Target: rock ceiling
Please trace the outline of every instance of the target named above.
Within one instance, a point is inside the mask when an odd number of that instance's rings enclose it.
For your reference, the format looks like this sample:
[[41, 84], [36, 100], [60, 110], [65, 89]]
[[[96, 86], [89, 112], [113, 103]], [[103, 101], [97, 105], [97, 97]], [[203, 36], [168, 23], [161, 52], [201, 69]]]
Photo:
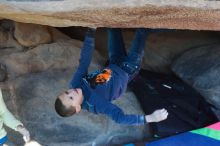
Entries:
[[39, 24], [60, 27], [74, 26], [97, 27], [113, 27], [132, 28], [139, 27], [162, 28], [184, 29], [201, 30], [220, 30], [220, 1], [188, 0], [119, 0], [69, 0], [1, 0], [0, 5], [0, 17], [2, 18], [14, 20], [20, 22]]

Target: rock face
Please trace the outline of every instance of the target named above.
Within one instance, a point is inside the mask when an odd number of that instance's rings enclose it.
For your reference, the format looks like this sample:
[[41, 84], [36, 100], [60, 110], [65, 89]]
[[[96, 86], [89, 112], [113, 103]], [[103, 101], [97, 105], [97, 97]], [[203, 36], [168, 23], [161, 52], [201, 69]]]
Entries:
[[145, 53], [143, 61], [143, 68], [157, 72], [170, 73], [171, 73], [171, 65], [175, 59], [179, 57], [184, 52], [193, 48], [202, 46], [219, 42], [219, 36], [212, 32], [198, 31], [175, 31], [177, 32], [152, 33], [149, 37], [146, 43]]
[[160, 1], [158, 0], [126, 0], [122, 1], [108, 0], [104, 1], [100, 0], [61, 0], [15, 0], [11, 1], [7, 0], [1, 0], [0, 5], [1, 12], [0, 13], [0, 17], [2, 18], [14, 20], [20, 22], [48, 25], [61, 27], [70, 26], [82, 26], [105, 27], [119, 27], [123, 28], [134, 27], [163, 28], [191, 29], [198, 30], [220, 30], [220, 22], [219, 24], [220, 14], [219, 10], [220, 6], [220, 1], [197, 1], [167, 0]]
[[219, 76], [220, 68], [220, 44], [213, 44], [215, 45], [201, 47], [194, 49], [190, 50], [185, 53], [179, 58], [176, 61], [173, 65], [173, 71], [182, 79], [187, 82], [196, 89], [199, 93], [205, 97], [207, 101], [214, 105], [216, 109], [218, 114], [216, 115], [220, 118], [220, 87], [220, 80]]
[[56, 41], [67, 40], [65, 41], [70, 40], [72, 39], [68, 36], [64, 34], [58, 30], [52, 27], [49, 27], [48, 29], [50, 33], [52, 38], [52, 42], [58, 42]]
[[22, 46], [14, 39], [13, 35], [14, 23], [11, 21], [1, 20], [0, 23], [0, 51], [1, 49], [0, 57], [6, 53], [6, 54], [10, 52], [11, 52], [11, 50], [15, 51], [22, 50], [23, 46]]
[[5, 80], [7, 75], [6, 70], [4, 66], [0, 64], [0, 82], [6, 81]]
[[[16, 99], [11, 96], [6, 97], [8, 105], [16, 104], [16, 106], [8, 106], [12, 111], [17, 114], [30, 131], [32, 137], [44, 146], [72, 146], [111, 145], [140, 140], [145, 136], [147, 136], [147, 130], [145, 126], [129, 126], [117, 124], [106, 116], [102, 115], [97, 115], [84, 111], [76, 115], [69, 118], [61, 118], [55, 113], [54, 104], [56, 97], [59, 93], [67, 89], [68, 82], [71, 78], [72, 74], [72, 68], [67, 70], [52, 70], [40, 73], [26, 75], [13, 81], [13, 85], [15, 90], [14, 95], [15, 93]], [[127, 113], [143, 114], [141, 109], [135, 98], [133, 93], [127, 92], [118, 100], [115, 102]], [[11, 140], [16, 146], [20, 146], [22, 142], [19, 136], [14, 137], [14, 132], [9, 134]]]
[[33, 24], [17, 23], [16, 21], [15, 26], [15, 28], [14, 35], [17, 40], [22, 46], [29, 47], [38, 46], [36, 45], [50, 43], [52, 39], [47, 26], [45, 26]]
[[[65, 69], [65, 68], [77, 66], [80, 54], [80, 47], [82, 46], [82, 42], [74, 40], [71, 40], [67, 41], [60, 41], [55, 43], [47, 44], [40, 45], [32, 49], [25, 52], [12, 53], [12, 54], [0, 58], [1, 62], [6, 65], [8, 72], [9, 79], [10, 78], [14, 78], [14, 77], [30, 73], [43, 71], [49, 69]], [[97, 57], [93, 57], [93, 61], [91, 65], [98, 64], [102, 61], [99, 60], [102, 59], [99, 54], [96, 52], [93, 54]]]

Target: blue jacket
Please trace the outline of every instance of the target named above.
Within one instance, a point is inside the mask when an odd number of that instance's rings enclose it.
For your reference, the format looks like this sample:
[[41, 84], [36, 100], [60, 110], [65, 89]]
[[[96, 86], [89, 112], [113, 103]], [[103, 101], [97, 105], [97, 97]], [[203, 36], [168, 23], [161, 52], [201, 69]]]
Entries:
[[84, 100], [82, 106], [82, 108], [87, 110], [96, 114], [100, 113], [105, 114], [110, 117], [115, 121], [122, 124], [141, 125], [145, 123], [145, 115], [129, 115], [125, 114], [119, 107], [110, 102], [121, 96], [122, 93], [124, 93], [127, 87], [128, 79], [128, 74], [115, 64], [111, 64], [107, 67], [105, 69], [88, 74], [88, 68], [90, 64], [94, 47], [94, 38], [87, 36], [84, 41], [84, 44], [82, 48], [79, 63], [80, 61], [78, 68], [73, 77], [70, 84], [70, 88], [81, 88], [83, 92]]

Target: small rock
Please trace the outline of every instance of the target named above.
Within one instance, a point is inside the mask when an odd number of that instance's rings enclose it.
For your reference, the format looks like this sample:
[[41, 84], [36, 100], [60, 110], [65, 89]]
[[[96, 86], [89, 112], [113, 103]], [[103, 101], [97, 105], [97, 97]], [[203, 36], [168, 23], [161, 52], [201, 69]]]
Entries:
[[16, 22], [15, 25], [15, 30], [14, 35], [18, 42], [22, 45], [28, 47], [36, 46], [40, 44], [44, 44], [49, 43], [52, 41], [51, 35], [48, 30], [48, 28], [49, 27], [40, 25], [32, 24], [20, 23]]

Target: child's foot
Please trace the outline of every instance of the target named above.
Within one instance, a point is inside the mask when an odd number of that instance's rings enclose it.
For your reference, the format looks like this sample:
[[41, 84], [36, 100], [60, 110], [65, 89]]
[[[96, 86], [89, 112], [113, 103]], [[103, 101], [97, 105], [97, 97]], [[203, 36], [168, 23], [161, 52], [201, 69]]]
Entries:
[[166, 109], [159, 109], [161, 110], [157, 110], [152, 113], [153, 114], [147, 115], [145, 117], [147, 123], [155, 122], [159, 122], [164, 120], [167, 119], [168, 113]]
[[95, 37], [96, 29], [97, 28], [88, 28], [87, 32], [86, 33], [87, 36], [91, 37]]

